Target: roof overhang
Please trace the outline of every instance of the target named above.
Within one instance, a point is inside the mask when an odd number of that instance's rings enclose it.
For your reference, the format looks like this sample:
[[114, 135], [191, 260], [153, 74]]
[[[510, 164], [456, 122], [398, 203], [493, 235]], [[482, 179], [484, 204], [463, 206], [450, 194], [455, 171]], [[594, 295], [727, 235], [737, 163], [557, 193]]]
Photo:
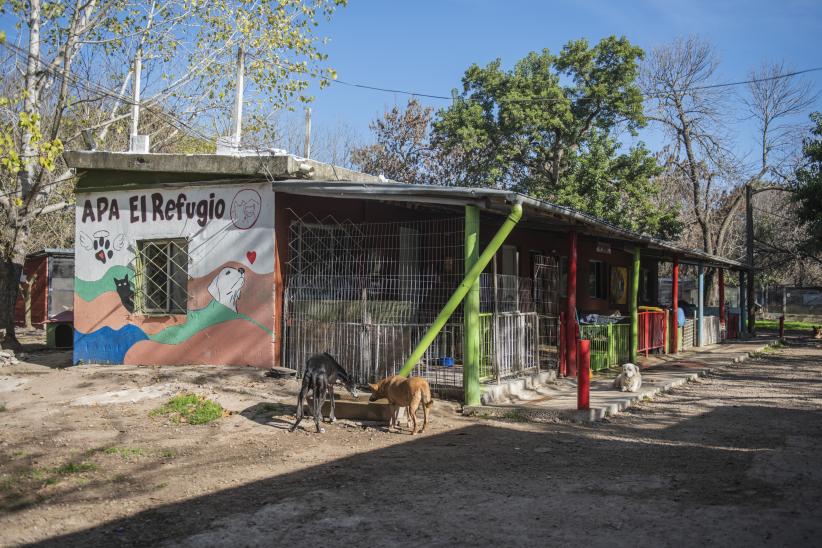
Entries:
[[409, 184], [392, 182], [364, 183], [329, 181], [309, 181], [287, 180], [272, 182], [272, 188], [278, 192], [307, 196], [367, 199], [392, 202], [432, 204], [456, 206], [475, 205], [489, 212], [502, 215], [507, 214], [512, 204], [521, 203], [524, 211], [523, 220], [548, 229], [573, 228], [582, 234], [642, 246], [646, 256], [665, 261], [677, 260], [681, 263], [744, 270], [748, 269], [746, 265], [740, 262], [677, 246], [669, 242], [621, 228], [585, 213], [509, 191], [497, 189]]

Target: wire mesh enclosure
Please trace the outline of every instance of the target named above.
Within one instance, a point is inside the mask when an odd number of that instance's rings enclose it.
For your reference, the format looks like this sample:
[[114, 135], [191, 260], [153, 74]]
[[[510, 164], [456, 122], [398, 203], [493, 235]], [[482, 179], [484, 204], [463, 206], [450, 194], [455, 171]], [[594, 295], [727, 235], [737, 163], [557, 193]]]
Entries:
[[591, 370], [596, 371], [604, 370], [611, 367], [623, 364], [629, 360], [630, 324], [580, 324], [580, 338], [590, 340]]
[[[463, 218], [456, 218], [380, 223], [354, 223], [327, 217], [320, 220], [308, 214], [290, 223], [285, 296], [283, 364], [301, 373], [308, 356], [318, 352], [330, 352], [360, 382], [371, 382], [397, 373], [463, 278], [464, 266]], [[487, 381], [542, 367], [557, 366], [556, 261], [547, 257], [537, 278], [483, 274], [481, 278], [481, 374]], [[463, 321], [461, 306], [425, 353], [412, 374], [425, 377], [439, 393], [462, 389]]]

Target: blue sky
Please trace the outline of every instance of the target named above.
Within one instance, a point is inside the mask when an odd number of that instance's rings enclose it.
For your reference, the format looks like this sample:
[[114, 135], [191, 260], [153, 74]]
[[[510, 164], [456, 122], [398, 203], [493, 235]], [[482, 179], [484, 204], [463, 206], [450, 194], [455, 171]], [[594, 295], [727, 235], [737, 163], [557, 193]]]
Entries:
[[[623, 35], [646, 50], [693, 33], [714, 43], [721, 60], [718, 78], [721, 82], [746, 79], [749, 71], [765, 61], [783, 61], [794, 70], [822, 66], [822, 2], [807, 0], [755, 1], [654, 0], [628, 1], [446, 0], [389, 1], [385, 0], [353, 0], [320, 30], [331, 39], [326, 51], [341, 80], [376, 86], [449, 96], [451, 88], [459, 87], [462, 74], [471, 63], [485, 64], [499, 56], [508, 68], [530, 51], [548, 48], [556, 53], [567, 41], [583, 37], [593, 43], [610, 34]], [[364, 141], [369, 138], [368, 123], [388, 106], [406, 103], [406, 96], [352, 88], [333, 83], [330, 88], [316, 92], [316, 100], [312, 106], [314, 127], [330, 127], [342, 121], [352, 126]], [[822, 71], [807, 76], [822, 91]], [[423, 99], [424, 103], [437, 107], [447, 105], [447, 101]], [[648, 133], [643, 137], [652, 144], [656, 137]]]

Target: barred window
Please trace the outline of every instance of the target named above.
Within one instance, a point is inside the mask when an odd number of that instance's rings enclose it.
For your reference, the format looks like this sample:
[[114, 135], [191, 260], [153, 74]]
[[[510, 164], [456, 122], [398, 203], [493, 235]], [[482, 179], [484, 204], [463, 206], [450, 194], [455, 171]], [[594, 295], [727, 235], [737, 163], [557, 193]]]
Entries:
[[186, 239], [165, 239], [161, 240], [147, 240], [137, 241], [137, 251], [135, 275], [135, 310], [139, 313], [150, 314], [155, 313], [185, 313], [187, 308], [188, 284], [188, 243]]

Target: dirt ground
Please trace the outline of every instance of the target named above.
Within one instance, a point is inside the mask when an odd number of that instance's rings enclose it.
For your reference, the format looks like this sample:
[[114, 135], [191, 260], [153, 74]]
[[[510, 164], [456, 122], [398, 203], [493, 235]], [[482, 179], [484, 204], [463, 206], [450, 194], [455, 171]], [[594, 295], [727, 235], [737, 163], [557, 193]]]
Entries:
[[[293, 416], [297, 381], [271, 380], [252, 368], [86, 366], [66, 368], [67, 353], [35, 352], [19, 365], [0, 370], [0, 455], [0, 545], [75, 546], [264, 546], [312, 543], [385, 546], [407, 544], [438, 546], [471, 545], [525, 546], [580, 543], [588, 546], [753, 545], [819, 545], [822, 521], [822, 342], [792, 337], [790, 346], [714, 373], [605, 422], [593, 425], [532, 423], [462, 418], [453, 402], [436, 401], [430, 430], [420, 436], [386, 432], [383, 427], [340, 421], [318, 436], [306, 420], [302, 431], [290, 435], [286, 429]], [[148, 414], [180, 389], [207, 395], [235, 413], [206, 426], [174, 425]]]

